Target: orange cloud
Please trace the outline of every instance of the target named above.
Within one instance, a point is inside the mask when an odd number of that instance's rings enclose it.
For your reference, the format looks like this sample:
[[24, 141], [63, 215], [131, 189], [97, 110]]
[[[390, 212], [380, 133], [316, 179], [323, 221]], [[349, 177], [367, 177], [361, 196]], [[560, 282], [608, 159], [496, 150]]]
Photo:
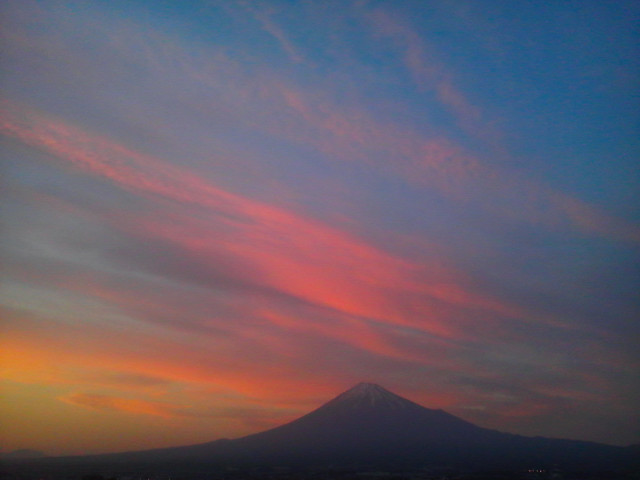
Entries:
[[177, 405], [154, 401], [149, 401], [130, 398], [123, 398], [98, 394], [76, 393], [59, 398], [61, 401], [75, 405], [102, 411], [118, 411], [130, 413], [157, 416], [167, 418], [183, 415], [180, 413], [181, 407]]
[[[3, 339], [0, 355], [0, 378], [22, 383], [66, 385], [85, 385], [89, 382], [98, 387], [105, 385], [104, 372], [126, 372], [127, 378], [153, 378], [157, 383], [181, 385], [187, 389], [186, 395], [194, 389], [216, 395], [231, 395], [240, 403], [258, 399], [264, 402], [286, 402], [331, 391], [326, 382], [308, 382], [308, 377], [294, 366], [280, 361], [258, 335], [253, 338], [244, 334], [250, 330], [238, 324], [238, 334], [225, 339], [197, 332], [190, 334], [173, 330], [138, 328], [134, 325], [124, 327], [117, 323], [101, 322], [94, 312], [93, 322], [59, 322], [53, 317], [42, 318], [33, 314], [5, 311]], [[114, 386], [112, 374], [110, 386], [129, 392], [162, 393], [153, 389], [143, 389], [120, 382]]]
[[70, 404], [101, 411], [115, 411], [141, 415], [147, 415], [168, 418], [190, 417], [201, 418], [206, 417], [228, 419], [239, 419], [249, 422], [270, 425], [275, 419], [291, 415], [290, 411], [273, 408], [269, 409], [241, 406], [227, 406], [223, 405], [211, 406], [206, 408], [189, 406], [161, 401], [152, 401], [135, 398], [98, 394], [77, 392], [59, 397], [58, 400]]

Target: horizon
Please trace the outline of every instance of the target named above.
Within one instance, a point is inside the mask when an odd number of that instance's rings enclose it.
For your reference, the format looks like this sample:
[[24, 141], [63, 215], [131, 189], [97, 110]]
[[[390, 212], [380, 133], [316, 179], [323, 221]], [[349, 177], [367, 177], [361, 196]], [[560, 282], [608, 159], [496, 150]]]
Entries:
[[8, 0], [0, 6], [2, 68], [0, 90], [2, 172], [0, 328], [0, 452], [31, 448], [55, 455], [140, 450], [242, 437], [296, 419], [354, 383], [369, 379], [427, 408], [440, 409], [483, 427], [529, 436], [578, 439], [614, 445], [640, 444], [640, 354], [636, 345], [640, 332], [640, 188], [638, 2], [566, 2], [522, 6], [507, 2], [352, 0], [339, 3], [223, 0], [185, 2], [137, 0], [103, 2]]

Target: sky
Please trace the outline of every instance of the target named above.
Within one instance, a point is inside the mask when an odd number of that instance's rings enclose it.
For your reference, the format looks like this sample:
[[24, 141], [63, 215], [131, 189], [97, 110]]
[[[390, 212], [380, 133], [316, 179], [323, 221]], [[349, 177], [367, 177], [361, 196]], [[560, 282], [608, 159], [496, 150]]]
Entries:
[[51, 455], [98, 453], [191, 444], [257, 432], [297, 418], [361, 381], [373, 382], [430, 408], [440, 408], [479, 425], [513, 433], [579, 439], [622, 445], [640, 442], [640, 321], [640, 95], [640, 6], [639, 2], [383, 1], [318, 0], [284, 1], [56, 1], [5, 0], [0, 8], [1, 211], [0, 450], [37, 449]]

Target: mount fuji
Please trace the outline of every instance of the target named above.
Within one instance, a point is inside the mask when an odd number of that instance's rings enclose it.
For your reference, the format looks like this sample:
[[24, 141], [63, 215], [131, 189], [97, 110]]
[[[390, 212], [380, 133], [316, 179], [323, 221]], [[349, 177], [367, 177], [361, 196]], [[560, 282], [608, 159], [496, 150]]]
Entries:
[[269, 456], [303, 459], [320, 458], [332, 461], [366, 460], [370, 457], [380, 460], [389, 456], [398, 459], [414, 456], [428, 444], [431, 451], [437, 445], [447, 445], [463, 439], [468, 442], [490, 432], [440, 410], [428, 409], [388, 391], [380, 386], [369, 383], [360, 383], [312, 412], [296, 420], [276, 428], [236, 440], [234, 446], [256, 458], [265, 458]]
[[220, 444], [216, 442], [203, 445], [225, 451], [226, 458], [249, 459], [255, 462], [268, 462], [314, 464], [367, 464], [390, 465], [405, 464], [454, 465], [478, 467], [517, 467], [527, 465], [578, 465], [588, 468], [598, 468], [611, 460], [620, 461], [627, 455], [624, 448], [582, 441], [520, 436], [480, 427], [441, 410], [427, 408], [395, 394], [376, 384], [360, 383], [310, 413], [284, 425], [259, 433]]
[[232, 440], [226, 439], [190, 446], [91, 456], [50, 458], [32, 461], [31, 466], [40, 466], [46, 471], [79, 471], [88, 469], [133, 470], [152, 472], [185, 471], [195, 466], [203, 472], [232, 466], [285, 465], [300, 467], [345, 466], [451, 466], [476, 469], [499, 468], [521, 469], [533, 466], [557, 467], [599, 471], [615, 468], [638, 469], [635, 449], [582, 441], [520, 436], [480, 427], [441, 410], [426, 408], [372, 383], [360, 383], [311, 412], [291, 422], [269, 430]]

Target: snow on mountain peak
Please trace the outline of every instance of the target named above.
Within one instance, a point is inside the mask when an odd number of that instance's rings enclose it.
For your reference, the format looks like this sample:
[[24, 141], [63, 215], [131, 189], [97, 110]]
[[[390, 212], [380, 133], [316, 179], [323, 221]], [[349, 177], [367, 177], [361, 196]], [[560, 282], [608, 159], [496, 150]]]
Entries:
[[352, 395], [362, 396], [360, 395], [369, 396], [379, 396], [387, 394], [395, 395], [378, 385], [373, 383], [362, 382], [343, 393], [348, 393]]
[[362, 406], [379, 407], [383, 407], [395, 409], [404, 408], [411, 402], [395, 394], [376, 384], [362, 382], [336, 397], [335, 401], [344, 404], [350, 404]]

